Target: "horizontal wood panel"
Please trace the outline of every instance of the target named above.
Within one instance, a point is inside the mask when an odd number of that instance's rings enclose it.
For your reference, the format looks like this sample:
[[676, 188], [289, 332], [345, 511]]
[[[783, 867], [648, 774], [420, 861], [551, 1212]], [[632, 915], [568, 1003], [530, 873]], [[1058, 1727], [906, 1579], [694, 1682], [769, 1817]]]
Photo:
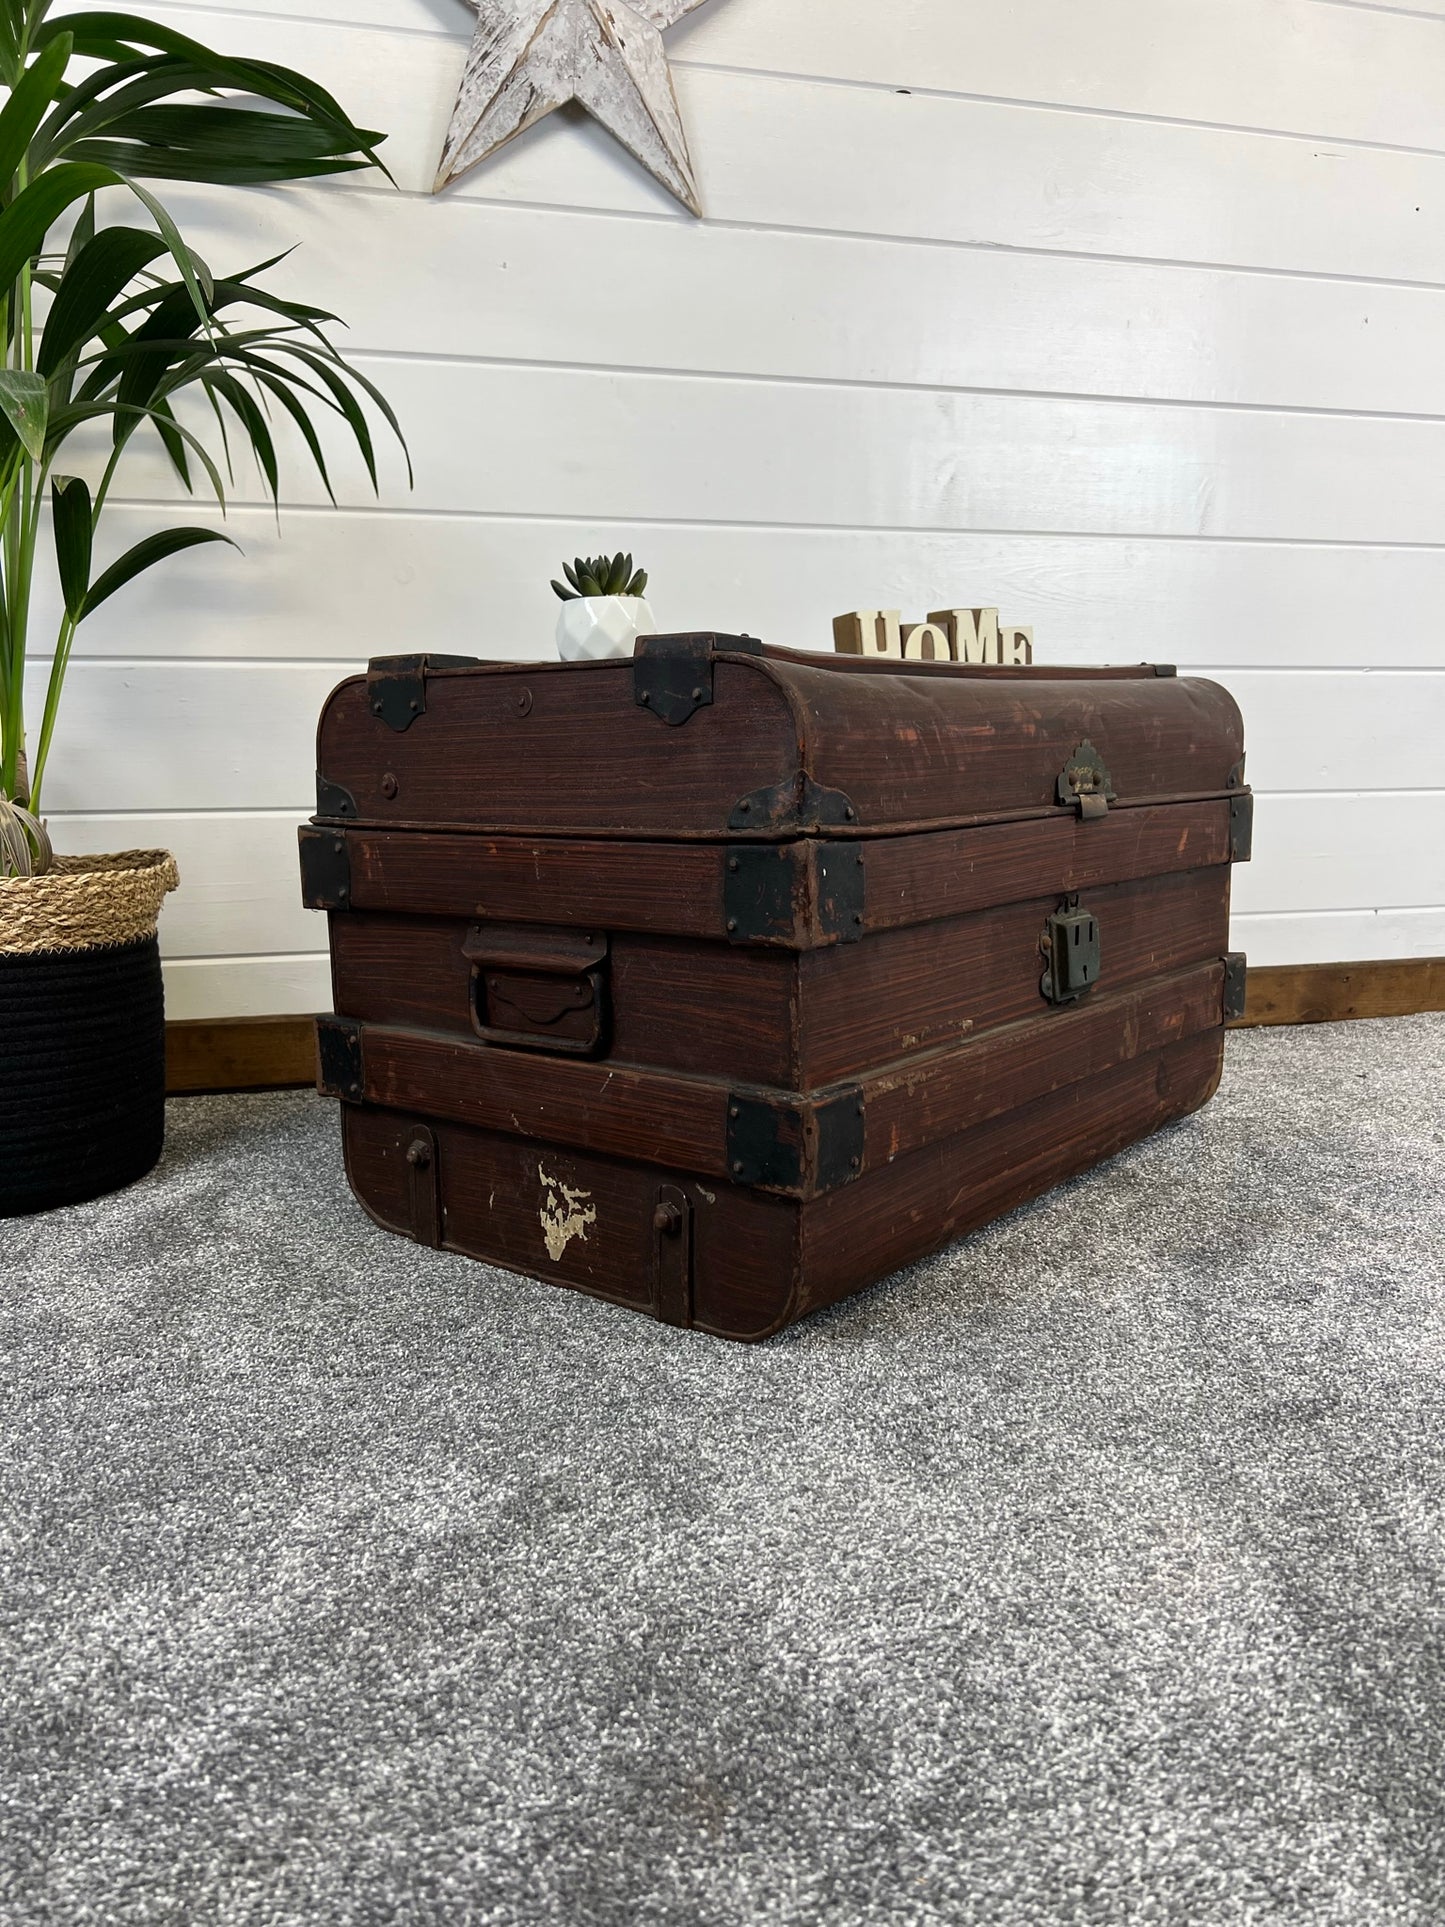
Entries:
[[277, 1016], [234, 1020], [168, 1020], [166, 1027], [166, 1087], [169, 1095], [205, 1092], [274, 1089], [313, 1084], [315, 1075], [314, 1025], [307, 1017]]
[[1232, 920], [1232, 946], [1247, 953], [1252, 966], [1315, 965], [1383, 958], [1396, 959], [1445, 954], [1445, 904], [1437, 907], [1324, 911], [1308, 913], [1236, 913]]
[[[81, 852], [165, 845], [178, 855], [182, 887], [169, 901], [161, 919], [162, 953], [169, 957], [228, 958], [287, 956], [325, 950], [325, 919], [301, 907], [296, 841], [298, 815], [240, 813], [193, 816], [56, 817], [51, 823], [57, 847]], [[1445, 792], [1418, 794], [1258, 798], [1253, 861], [1234, 870], [1235, 912], [1279, 918], [1292, 912], [1406, 910], [1445, 902]], [[1250, 948], [1247, 933], [1237, 947]]]
[[1235, 1027], [1247, 1027], [1382, 1018], [1445, 1011], [1445, 957], [1365, 961], [1351, 965], [1294, 965], [1249, 972], [1246, 1011]]
[[1085, 823], [1072, 814], [1001, 825], [885, 839], [865, 845], [867, 926], [872, 931], [901, 928], [945, 914], [949, 908], [960, 914], [1053, 891], [1090, 890], [1140, 878], [1213, 867], [1228, 862], [1230, 805], [1223, 801], [1111, 811], [1102, 822]]
[[1445, 903], [1445, 790], [1430, 792], [1316, 796], [1260, 796], [1257, 800], [1253, 860], [1235, 871], [1234, 908], [1238, 913], [1403, 908]]
[[[1412, 413], [1445, 413], [1445, 366], [1435, 349], [1445, 324], [1445, 292], [1298, 277], [737, 228], [694, 229], [670, 221], [624, 220], [463, 200], [430, 202], [321, 188], [248, 198], [238, 211], [192, 191], [170, 196], [194, 242], [210, 260], [261, 259], [298, 245], [267, 279], [278, 292], [320, 302], [346, 318], [348, 347], [377, 352], [805, 377], [818, 380], [983, 388]], [[643, 300], [579, 301], [578, 288], [607, 286], [621, 257]]]
[[[1445, 606], [1445, 549], [1040, 535], [641, 524], [607, 516], [583, 521], [307, 511], [284, 514], [279, 535], [268, 510], [241, 507], [226, 522], [245, 554], [212, 547], [172, 558], [102, 606], [78, 633], [78, 656], [327, 658], [339, 676], [367, 656], [421, 649], [520, 659], [552, 656], [558, 604], [547, 585], [564, 556], [598, 547], [635, 549], [652, 570], [651, 600], [663, 627], [754, 633], [783, 644], [832, 648], [830, 616], [863, 601], [918, 614], [941, 604], [997, 603], [1011, 619], [1035, 624], [1038, 659], [1069, 663], [1168, 660], [1180, 665], [1440, 666], [1438, 611]], [[103, 561], [176, 518], [172, 509], [111, 504], [97, 553]], [[52, 634], [59, 604], [53, 585], [43, 577], [34, 635]], [[221, 525], [218, 513], [197, 503], [185, 519]]]
[[[1300, 965], [1250, 970], [1248, 1009], [1235, 1028], [1402, 1015], [1445, 1009], [1445, 960], [1445, 956], [1351, 965]], [[314, 1081], [314, 1027], [309, 1015], [265, 1017], [229, 1017], [211, 1021], [167, 1022], [167, 1085], [169, 1094], [305, 1086]], [[172, 979], [181, 966], [168, 967], [168, 1007]]]
[[[1041, 1015], [1042, 936], [1066, 885], [1057, 872], [1035, 901], [871, 936], [867, 942], [814, 953], [803, 961], [799, 1006], [802, 1035], [802, 1085], [812, 1088], [841, 1081], [880, 1065], [970, 1039], [977, 1042], [988, 1029]], [[1083, 905], [1098, 919], [1102, 945], [1102, 986], [1111, 992], [1207, 960], [1217, 963], [1228, 951], [1228, 870], [1223, 866], [1182, 874], [1153, 876], [1138, 884], [1088, 886]]]
[[[1445, 146], [1445, 104], [1425, 80], [1439, 47], [1426, 21], [1341, 7], [1322, 11], [1317, 0], [1171, 0], [1095, 0], [1087, 7], [1060, 5], [1057, 0], [1012, 0], [1008, 7], [970, 8], [951, 0], [921, 0], [880, 13], [871, 0], [730, 0], [702, 9], [668, 34], [667, 46], [676, 66], [718, 65], [886, 86], [1009, 98], [1409, 145]], [[462, 50], [468, 38], [456, 0], [291, 0], [293, 17], [449, 37]], [[232, 0], [228, 13], [275, 12], [274, 0]], [[1406, 9], [1423, 14], [1442, 11], [1438, 0], [1404, 0]], [[154, 11], [195, 17], [195, 8], [163, 7]]]
[[[292, 810], [304, 817], [315, 810], [316, 725], [321, 706], [348, 666], [325, 664], [224, 664], [195, 660], [173, 663], [71, 662], [43, 800], [48, 812], [189, 811], [224, 809]], [[40, 714], [49, 664], [31, 663], [26, 698]], [[160, 753], [137, 754], [137, 745], [160, 737]]]
[[[1248, 954], [1252, 969], [1301, 964], [1327, 970], [1338, 962], [1384, 958], [1398, 960], [1445, 954], [1445, 905], [1431, 909], [1234, 915], [1230, 946]], [[296, 956], [170, 959], [164, 963], [168, 1015], [175, 1018], [195, 1019], [281, 1015], [330, 1009], [332, 1002], [329, 962], [324, 951]]]
[[[45, 801], [53, 811], [291, 809], [308, 816], [314, 807], [315, 730], [322, 703], [351, 664], [215, 663], [194, 660], [171, 663], [73, 663]], [[1439, 745], [1445, 741], [1445, 672], [1380, 674], [1345, 670], [1329, 673], [1204, 668], [1200, 673], [1224, 683], [1244, 711], [1251, 782], [1260, 791], [1431, 787], [1441, 776]], [[135, 745], [156, 727], [164, 718], [165, 754], [137, 757]], [[32, 665], [31, 679], [38, 714], [46, 666]]]
[[1383, 675], [1367, 672], [1299, 673], [1234, 668], [1210, 672], [1232, 692], [1244, 713], [1249, 782], [1258, 792], [1428, 789], [1445, 784], [1439, 745], [1445, 741], [1445, 672]]
[[370, 1103], [455, 1122], [656, 1163], [664, 1156], [673, 1167], [719, 1178], [726, 1177], [728, 1088], [725, 1082], [492, 1048], [474, 1040], [450, 1039], [381, 1026], [361, 1026], [365, 1096]]
[[1070, 1009], [1033, 1015], [950, 1050], [941, 1050], [861, 1081], [866, 1123], [865, 1175], [925, 1146], [1082, 1083], [1086, 1088], [1121, 1064], [1221, 1025], [1224, 966], [1217, 960], [1112, 994], [1103, 987]]
[[265, 1018], [329, 1010], [333, 1003], [329, 959], [324, 951], [287, 956], [246, 956], [162, 960], [167, 1018], [180, 1021]]
[[[410, 497], [391, 457], [385, 500], [421, 509], [592, 518], [759, 522], [881, 528], [1015, 530], [1434, 544], [1445, 526], [1445, 423], [1114, 402], [391, 360], [356, 357], [358, 367], [382, 385], [407, 427], [417, 469]], [[128, 465], [128, 494], [172, 498], [176, 488], [159, 447], [148, 442]], [[276, 436], [287, 458], [285, 500], [321, 504], [325, 491], [303, 464], [293, 431]], [[369, 490], [332, 435], [338, 498], [366, 507]], [[260, 480], [238, 471], [237, 499], [259, 500]]]
[[1364, 10], [1392, 14], [1404, 14], [1437, 17], [1445, 16], [1445, 0], [1317, 0], [1318, 4], [1358, 7]]
[[[792, 1014], [797, 963], [783, 954], [621, 934], [612, 923], [598, 995], [606, 1026], [599, 1053], [610, 1064], [652, 1065], [786, 1088], [799, 1088]], [[359, 913], [332, 919], [335, 1007], [351, 1019], [459, 1035], [474, 1043], [476, 1020], [488, 1021], [490, 979], [477, 976], [466, 953], [467, 917], [381, 916]], [[596, 1041], [591, 1009], [574, 1035], [590, 1045]], [[806, 1086], [831, 1080], [806, 1076]]]
[[162, 957], [244, 957], [248, 955], [294, 955], [326, 949], [325, 918], [302, 907], [297, 848], [298, 812], [197, 814], [55, 815], [49, 818], [54, 844], [64, 852], [85, 853], [164, 847], [176, 856], [181, 878], [180, 889], [168, 898], [159, 923]]
[[560, 922], [723, 939], [724, 852], [719, 846], [618, 844], [434, 834], [418, 837], [356, 830], [345, 833], [349, 866], [349, 904], [352, 909], [485, 918], [505, 922]]
[[[1445, 283], [1445, 159], [1437, 155], [1292, 140], [1265, 134], [681, 66], [675, 79], [708, 214], [716, 222], [920, 238], [1001, 246]], [[429, 195], [465, 56], [461, 42], [283, 19], [211, 14], [188, 9], [190, 31], [241, 52], [297, 66], [333, 90], [361, 124], [390, 130], [385, 157], [402, 190]], [[553, 114], [441, 197], [440, 208], [470, 198], [649, 213], [690, 226], [690, 219], [596, 123]], [[324, 191], [357, 192], [343, 180]]]

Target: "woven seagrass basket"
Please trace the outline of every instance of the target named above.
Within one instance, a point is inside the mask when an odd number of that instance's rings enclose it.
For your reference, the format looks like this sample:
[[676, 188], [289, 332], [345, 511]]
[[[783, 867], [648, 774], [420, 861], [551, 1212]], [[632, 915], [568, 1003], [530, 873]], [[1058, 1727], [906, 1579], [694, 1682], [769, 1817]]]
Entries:
[[155, 1165], [163, 1145], [165, 1062], [163, 994], [156, 926], [164, 896], [179, 883], [174, 858], [162, 851], [133, 851], [113, 855], [61, 857], [40, 877], [0, 878], [0, 1216], [13, 1216], [80, 1202], [135, 1182]]

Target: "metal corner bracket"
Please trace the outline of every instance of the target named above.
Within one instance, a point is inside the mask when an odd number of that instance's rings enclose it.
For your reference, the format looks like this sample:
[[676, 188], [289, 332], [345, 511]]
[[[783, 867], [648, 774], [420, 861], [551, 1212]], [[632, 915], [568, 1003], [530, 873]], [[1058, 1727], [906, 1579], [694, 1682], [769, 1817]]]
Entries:
[[317, 1086], [319, 1093], [358, 1104], [364, 1098], [364, 1070], [362, 1032], [359, 1022], [332, 1015], [317, 1017], [316, 1024], [318, 1073]]
[[864, 1163], [866, 1120], [862, 1087], [852, 1086], [824, 1100], [771, 1097], [734, 1093], [729, 1097], [726, 1153], [729, 1177], [738, 1185], [803, 1198], [821, 1195], [859, 1177]]
[[845, 828], [858, 825], [859, 813], [847, 794], [818, 784], [805, 772], [800, 771], [778, 784], [757, 790], [739, 799], [730, 813], [727, 827], [732, 831], [770, 833], [781, 831], [805, 832], [825, 828]]
[[1223, 1016], [1225, 1021], [1239, 1019], [1245, 1015], [1247, 999], [1247, 960], [1244, 953], [1227, 953], [1222, 959], [1224, 967], [1223, 988]]
[[317, 817], [354, 820], [360, 814], [353, 794], [342, 785], [331, 782], [319, 769], [316, 773], [316, 813]]
[[1251, 861], [1252, 853], [1254, 810], [1254, 795], [1252, 791], [1242, 791], [1230, 797], [1229, 812], [1230, 859], [1233, 863]]
[[682, 727], [701, 707], [710, 706], [714, 699], [714, 656], [720, 652], [761, 654], [762, 644], [755, 638], [703, 632], [646, 636], [639, 640], [633, 659], [633, 701], [671, 727]]
[[349, 847], [344, 832], [329, 828], [306, 825], [299, 830], [299, 850], [302, 896], [305, 907], [313, 910], [336, 911], [350, 908], [351, 878]]
[[432, 670], [476, 666], [478, 658], [436, 654], [373, 658], [367, 666], [367, 699], [371, 713], [398, 734], [408, 729], [427, 708], [426, 681]]

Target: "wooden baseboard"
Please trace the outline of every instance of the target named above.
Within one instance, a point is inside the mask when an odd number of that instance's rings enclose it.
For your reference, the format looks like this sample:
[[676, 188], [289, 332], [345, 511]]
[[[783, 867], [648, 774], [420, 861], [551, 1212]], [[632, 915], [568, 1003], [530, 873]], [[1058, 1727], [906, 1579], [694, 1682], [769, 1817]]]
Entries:
[[[1232, 1027], [1287, 1025], [1397, 1016], [1445, 1010], [1445, 957], [1356, 963], [1263, 967], [1248, 971], [1246, 1012]], [[314, 1020], [308, 1015], [261, 1018], [178, 1021], [167, 1025], [167, 1089], [172, 1095], [311, 1087], [315, 1074]]]
[[1246, 1011], [1235, 1027], [1288, 1025], [1401, 1016], [1445, 1010], [1445, 958], [1411, 959], [1251, 968], [1247, 974]]
[[308, 1015], [259, 1018], [173, 1021], [167, 1024], [167, 1091], [172, 1095], [276, 1089], [312, 1086], [315, 1080], [314, 1019]]

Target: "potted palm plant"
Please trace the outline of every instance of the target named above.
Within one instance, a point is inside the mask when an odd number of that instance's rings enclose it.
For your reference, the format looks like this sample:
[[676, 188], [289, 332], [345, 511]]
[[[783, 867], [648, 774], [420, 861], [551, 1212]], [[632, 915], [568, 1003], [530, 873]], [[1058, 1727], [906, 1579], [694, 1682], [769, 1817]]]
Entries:
[[[132, 1181], [154, 1165], [163, 1135], [164, 1045], [157, 917], [177, 871], [164, 851], [70, 858], [54, 854], [40, 813], [67, 662], [80, 624], [136, 576], [186, 547], [229, 539], [212, 527], [176, 526], [151, 535], [102, 567], [95, 556], [111, 483], [137, 435], [156, 435], [185, 489], [202, 479], [222, 502], [232, 447], [249, 448], [273, 500], [279, 500], [278, 420], [293, 426], [331, 493], [320, 423], [339, 421], [377, 485], [367, 401], [397, 430], [384, 398], [343, 360], [325, 329], [335, 317], [266, 288], [267, 262], [222, 277], [191, 249], [146, 181], [274, 182], [374, 166], [380, 135], [355, 127], [332, 96], [300, 74], [267, 62], [227, 58], [161, 25], [116, 12], [50, 15], [50, 0], [0, 0], [0, 270], [0, 984], [0, 1216], [75, 1202]], [[57, 633], [38, 639], [30, 631], [34, 585], [52, 550], [62, 601]], [[26, 715], [26, 656], [49, 670], [38, 715]]]

